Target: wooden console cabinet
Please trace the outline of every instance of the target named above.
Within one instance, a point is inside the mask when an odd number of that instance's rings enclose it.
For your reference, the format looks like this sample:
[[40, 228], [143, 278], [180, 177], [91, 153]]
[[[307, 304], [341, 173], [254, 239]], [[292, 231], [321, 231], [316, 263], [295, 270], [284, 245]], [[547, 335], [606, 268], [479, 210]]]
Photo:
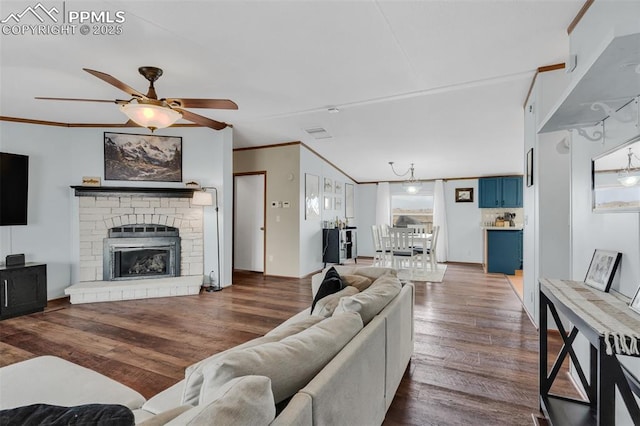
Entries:
[[348, 259], [354, 259], [357, 263], [357, 248], [356, 229], [354, 228], [340, 229], [336, 228], [330, 229], [323, 229], [323, 260], [325, 267], [327, 263], [343, 264]]
[[5, 267], [0, 267], [0, 320], [44, 310], [47, 304], [47, 288], [46, 265], [38, 263], [27, 263], [21, 266]]

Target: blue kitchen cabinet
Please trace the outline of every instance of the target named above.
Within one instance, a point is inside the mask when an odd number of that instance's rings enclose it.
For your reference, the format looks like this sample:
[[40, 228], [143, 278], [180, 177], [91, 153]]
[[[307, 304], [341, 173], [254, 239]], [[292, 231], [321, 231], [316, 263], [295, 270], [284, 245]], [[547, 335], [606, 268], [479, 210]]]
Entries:
[[510, 275], [514, 275], [516, 270], [522, 269], [523, 247], [523, 230], [487, 230], [487, 272], [492, 273], [502, 273]]
[[479, 208], [520, 208], [523, 206], [522, 195], [522, 176], [515, 176], [513, 177], [501, 177], [479, 178]]

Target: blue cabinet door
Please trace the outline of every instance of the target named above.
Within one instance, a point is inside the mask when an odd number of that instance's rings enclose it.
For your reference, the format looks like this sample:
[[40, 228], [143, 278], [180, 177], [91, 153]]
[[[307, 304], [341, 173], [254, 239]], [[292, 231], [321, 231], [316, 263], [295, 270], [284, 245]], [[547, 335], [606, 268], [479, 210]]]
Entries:
[[522, 268], [522, 230], [504, 231], [487, 231], [487, 248], [488, 252], [487, 267], [487, 271], [491, 273], [502, 273], [510, 275], [514, 275], [515, 271]]
[[522, 177], [503, 177], [502, 180], [502, 198], [501, 207], [516, 208], [521, 208], [523, 204], [522, 198], [523, 187], [522, 189], [523, 182]]
[[502, 187], [501, 178], [479, 178], [479, 208], [495, 208], [500, 207]]

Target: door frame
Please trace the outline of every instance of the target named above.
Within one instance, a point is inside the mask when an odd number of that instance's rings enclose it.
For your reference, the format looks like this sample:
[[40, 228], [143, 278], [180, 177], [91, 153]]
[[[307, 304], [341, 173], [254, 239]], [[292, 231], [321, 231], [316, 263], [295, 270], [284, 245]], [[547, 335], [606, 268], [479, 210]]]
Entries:
[[[243, 172], [237, 173], [233, 173], [233, 209], [234, 213], [232, 216], [232, 234], [233, 238], [232, 247], [235, 247], [235, 242], [236, 234], [235, 229], [236, 225], [235, 220], [235, 211], [237, 199], [236, 177], [258, 175], [263, 175], [264, 178], [263, 197], [263, 268], [262, 275], [266, 275], [267, 264], [266, 261], [267, 237], [266, 215], [267, 201], [267, 173], [266, 169], [261, 171]], [[232, 250], [232, 272], [235, 268], [235, 250]]]

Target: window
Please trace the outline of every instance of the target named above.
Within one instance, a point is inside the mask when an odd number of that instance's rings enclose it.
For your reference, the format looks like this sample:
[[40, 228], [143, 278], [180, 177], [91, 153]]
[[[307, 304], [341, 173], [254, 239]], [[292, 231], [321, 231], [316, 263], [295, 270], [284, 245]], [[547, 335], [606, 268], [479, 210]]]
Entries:
[[433, 195], [407, 195], [393, 194], [391, 198], [392, 222], [392, 226], [405, 227], [409, 224], [424, 224], [429, 232], [432, 228], [433, 224]]

